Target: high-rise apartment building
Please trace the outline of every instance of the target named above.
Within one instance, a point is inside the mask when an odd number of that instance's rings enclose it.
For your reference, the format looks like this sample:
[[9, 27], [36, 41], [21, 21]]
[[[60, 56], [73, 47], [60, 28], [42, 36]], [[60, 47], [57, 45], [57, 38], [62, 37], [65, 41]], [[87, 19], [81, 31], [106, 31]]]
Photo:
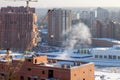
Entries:
[[100, 7], [98, 7], [96, 11], [96, 18], [100, 20], [107, 21], [109, 18], [109, 11]]
[[29, 8], [29, 12], [28, 13], [26, 7], [3, 7], [5, 8], [1, 8], [0, 17], [0, 48], [4, 49], [9, 48], [13, 50], [22, 50], [22, 51], [31, 49], [31, 48], [37, 44], [37, 27], [36, 23], [37, 19], [37, 15], [35, 13], [35, 9], [33, 8]]
[[52, 46], [61, 46], [63, 43], [67, 38], [67, 36], [65, 35], [67, 31], [71, 29], [72, 18], [71, 20], [72, 17], [71, 10], [56, 9], [52, 9], [54, 10], [48, 10], [48, 44]]
[[96, 32], [97, 38], [102, 38], [102, 31], [103, 25], [102, 21], [98, 20], [95, 22], [97, 22], [96, 25], [97, 29], [96, 27], [97, 34]]

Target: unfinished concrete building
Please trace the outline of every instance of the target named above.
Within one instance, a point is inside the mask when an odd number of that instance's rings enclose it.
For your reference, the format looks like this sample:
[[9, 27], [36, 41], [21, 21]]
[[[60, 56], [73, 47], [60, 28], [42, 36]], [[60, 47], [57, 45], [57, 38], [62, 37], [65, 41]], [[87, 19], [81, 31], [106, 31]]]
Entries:
[[[20, 60], [16, 58], [17, 59], [12, 59], [11, 63], [10, 61], [8, 66], [8, 62], [6, 60], [0, 61], [0, 77], [1, 75], [0, 80], [5, 80], [6, 77], [8, 78], [6, 80], [94, 80], [94, 64], [92, 63], [86, 63], [78, 61], [64, 61], [51, 59], [47, 59], [47, 56], [43, 56], [37, 55], [38, 56], [26, 57], [22, 62], [20, 61], [21, 59]], [[8, 74], [10, 73], [11, 75]], [[19, 65], [20, 64], [22, 65]]]
[[13, 50], [17, 50], [21, 51], [20, 50], [24, 51], [25, 50], [29, 50], [37, 44], [37, 26], [36, 24], [37, 20], [37, 16], [35, 12], [35, 8], [29, 8], [29, 12], [28, 13], [26, 7], [3, 7], [2, 9], [1, 7], [0, 16], [0, 48], [3, 49], [9, 48]]

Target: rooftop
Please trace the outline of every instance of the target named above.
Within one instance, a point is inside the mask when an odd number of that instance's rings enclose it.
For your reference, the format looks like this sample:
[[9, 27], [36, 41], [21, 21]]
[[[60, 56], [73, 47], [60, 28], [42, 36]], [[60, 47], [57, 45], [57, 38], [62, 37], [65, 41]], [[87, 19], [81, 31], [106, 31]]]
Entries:
[[[43, 66], [56, 68], [60, 68], [69, 69], [78, 67], [83, 66], [87, 64], [88, 64], [88, 62], [83, 62], [77, 61], [63, 60], [51, 59], [53, 60], [51, 60], [46, 64], [41, 64], [38, 66]], [[91, 64], [92, 64], [94, 63], [89, 63]]]
[[117, 40], [110, 38], [94, 38], [92, 39], [100, 40], [104, 40], [115, 43], [120, 43], [120, 41], [118, 40]]

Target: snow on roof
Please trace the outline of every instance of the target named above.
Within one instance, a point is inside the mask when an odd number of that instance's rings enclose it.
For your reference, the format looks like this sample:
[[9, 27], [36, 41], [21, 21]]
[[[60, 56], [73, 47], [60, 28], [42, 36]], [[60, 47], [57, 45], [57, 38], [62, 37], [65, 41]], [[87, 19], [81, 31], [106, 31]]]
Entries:
[[[9, 52], [11, 53], [10, 56], [12, 56], [13, 60], [14, 59], [22, 58], [23, 56], [24, 55], [19, 53], [15, 53], [11, 51]], [[1, 60], [0, 61], [5, 62], [5, 60], [3, 59], [7, 54], [6, 55], [6, 50], [0, 50], [0, 54], [1, 58], [0, 57]]]
[[108, 50], [110, 48], [103, 47], [105, 48], [101, 47], [99, 48], [94, 48], [91, 50]]
[[113, 50], [111, 51], [115, 50], [113, 51], [119, 51], [120, 49], [120, 45], [113, 45], [113, 47], [102, 47], [92, 48], [92, 50], [96, 50], [97, 52], [97, 50], [102, 51]]
[[117, 40], [110, 38], [94, 38], [92, 39], [100, 40], [104, 40], [116, 43], [120, 43], [120, 41], [118, 40]]

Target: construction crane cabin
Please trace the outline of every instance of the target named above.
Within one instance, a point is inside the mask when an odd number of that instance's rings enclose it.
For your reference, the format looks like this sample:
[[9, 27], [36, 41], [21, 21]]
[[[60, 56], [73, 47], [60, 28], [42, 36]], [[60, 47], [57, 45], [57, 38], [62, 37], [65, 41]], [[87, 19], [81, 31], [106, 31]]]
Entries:
[[16, 1], [14, 2], [19, 1], [25, 1], [26, 3], [26, 11], [29, 12], [29, 7], [30, 9], [29, 4], [29, 2], [38, 2], [38, 0], [5, 0], [8, 1]]

